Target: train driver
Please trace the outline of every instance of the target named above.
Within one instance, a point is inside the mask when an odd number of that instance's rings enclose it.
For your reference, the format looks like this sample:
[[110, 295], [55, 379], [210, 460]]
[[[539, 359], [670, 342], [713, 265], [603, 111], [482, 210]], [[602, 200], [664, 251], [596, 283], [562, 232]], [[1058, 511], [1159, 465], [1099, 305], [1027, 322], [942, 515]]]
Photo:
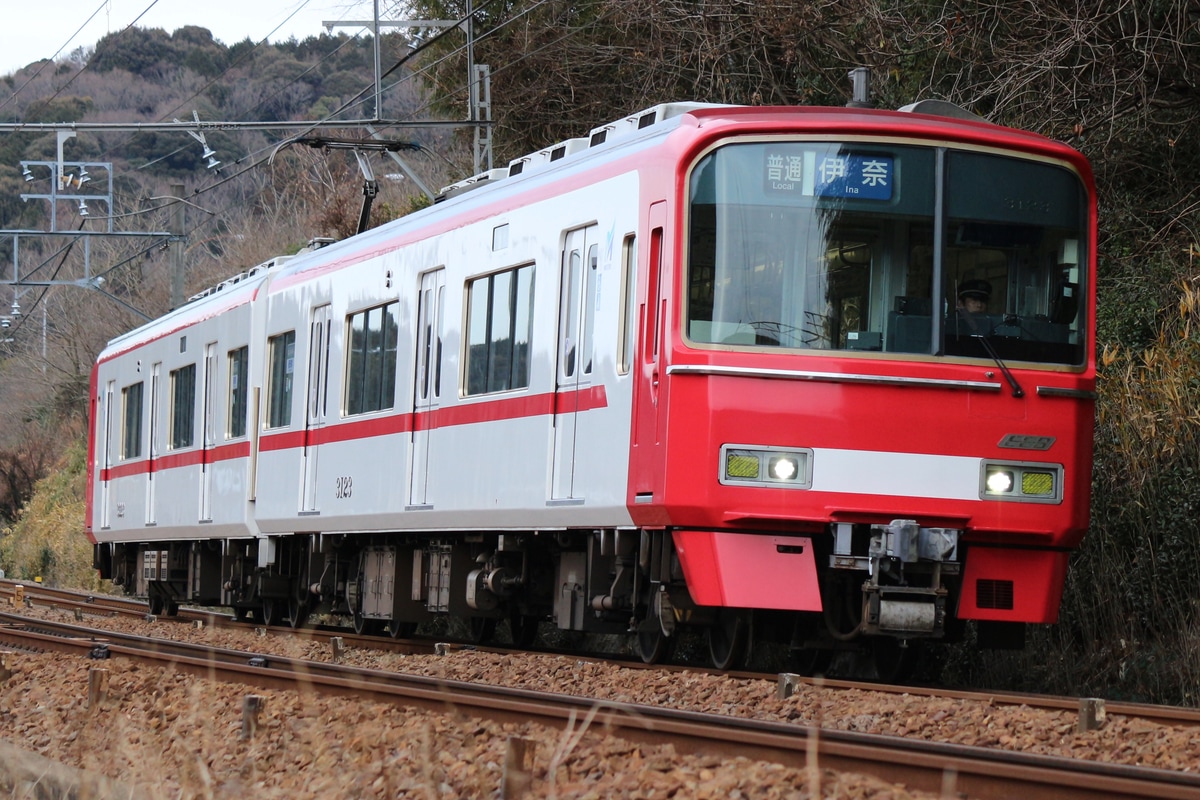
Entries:
[[990, 298], [991, 290], [991, 284], [984, 280], [973, 279], [965, 281], [959, 287], [957, 304], [960, 314], [967, 315], [983, 314], [987, 312], [987, 305]]
[[964, 280], [958, 287], [956, 312], [950, 332], [958, 336], [973, 336], [984, 332], [990, 327], [986, 321], [987, 306], [991, 293], [991, 286], [989, 282], [980, 279]]

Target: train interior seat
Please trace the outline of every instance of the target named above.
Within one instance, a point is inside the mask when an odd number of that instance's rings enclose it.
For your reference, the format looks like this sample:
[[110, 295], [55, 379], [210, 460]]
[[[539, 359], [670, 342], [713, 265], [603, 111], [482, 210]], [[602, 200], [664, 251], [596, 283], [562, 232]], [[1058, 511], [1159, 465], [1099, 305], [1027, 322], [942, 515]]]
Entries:
[[886, 351], [891, 352], [924, 353], [930, 352], [931, 336], [931, 297], [907, 297], [901, 296], [895, 298], [893, 310], [889, 312], [886, 336]]

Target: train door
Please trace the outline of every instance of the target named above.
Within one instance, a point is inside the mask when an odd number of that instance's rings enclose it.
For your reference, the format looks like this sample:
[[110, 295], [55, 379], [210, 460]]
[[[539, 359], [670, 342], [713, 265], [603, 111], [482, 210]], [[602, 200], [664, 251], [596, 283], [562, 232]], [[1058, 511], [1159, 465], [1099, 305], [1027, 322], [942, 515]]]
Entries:
[[597, 285], [597, 270], [598, 248], [595, 225], [568, 232], [563, 250], [556, 389], [555, 399], [552, 498], [558, 500], [575, 498], [574, 476], [580, 395], [591, 387], [593, 366], [593, 334]]
[[151, 380], [149, 404], [149, 437], [147, 450], [148, 454], [147, 485], [146, 499], [147, 503], [146, 512], [146, 524], [157, 524], [156, 511], [156, 463], [159, 456], [158, 444], [159, 396], [162, 362], [155, 362], [151, 368]]
[[411, 453], [409, 506], [427, 506], [431, 501], [428, 480], [430, 464], [431, 441], [434, 434], [432, 419], [440, 404], [443, 319], [445, 296], [445, 269], [438, 269], [422, 274], [420, 281], [416, 344], [414, 388], [414, 409]]
[[303, 458], [302, 499], [301, 512], [318, 511], [317, 495], [319, 435], [326, 422], [329, 355], [330, 346], [329, 339], [331, 323], [331, 306], [327, 304], [313, 309], [310, 330], [308, 356], [306, 415]]
[[112, 452], [112, 430], [113, 404], [115, 393], [115, 381], [108, 381], [102, 400], [103, 406], [103, 418], [102, 439], [100, 451], [101, 457], [101, 471], [100, 528], [105, 529], [110, 527], [110, 508]]
[[213, 342], [206, 345], [205, 349], [202, 400], [201, 475], [200, 521], [212, 521], [211, 497], [212, 489], [212, 470], [211, 455], [216, 443], [215, 434], [215, 388], [217, 360], [216, 352], [217, 344]]
[[634, 389], [634, 448], [631, 473], [635, 503], [653, 503], [656, 489], [662, 488], [664, 478], [662, 466], [659, 462], [665, 421], [665, 395], [666, 379], [664, 366], [666, 343], [666, 300], [664, 272], [670, 265], [666, 263], [665, 223], [666, 203], [661, 201], [652, 205], [649, 211], [649, 226], [646, 293], [640, 307], [639, 339], [634, 359], [637, 378]]

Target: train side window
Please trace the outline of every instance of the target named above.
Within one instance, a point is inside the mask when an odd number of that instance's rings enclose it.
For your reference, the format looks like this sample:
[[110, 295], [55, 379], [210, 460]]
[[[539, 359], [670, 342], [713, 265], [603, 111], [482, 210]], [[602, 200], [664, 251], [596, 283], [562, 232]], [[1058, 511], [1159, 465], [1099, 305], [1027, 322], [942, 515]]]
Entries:
[[215, 423], [216, 419], [217, 343], [213, 342], [205, 345], [202, 423], [202, 435], [201, 444], [205, 447], [210, 447], [216, 445], [216, 432]]
[[159, 428], [162, 422], [160, 409], [161, 395], [160, 387], [161, 383], [162, 362], [155, 362], [151, 368], [151, 375], [148, 406], [149, 423], [148, 454], [151, 459], [158, 457], [161, 452], [159, 437]]
[[345, 407], [347, 416], [394, 408], [396, 380], [399, 302], [393, 302], [348, 316], [347, 370]]
[[418, 369], [417, 400], [425, 400], [429, 398], [432, 354], [434, 346], [433, 337], [433, 326], [431, 300], [434, 289], [428, 288], [420, 292], [418, 315], [421, 327], [419, 332], [420, 342], [419, 347], [424, 347], [424, 352], [418, 352], [419, 365]]
[[122, 389], [122, 418], [123, 422], [120, 458], [124, 460], [139, 457], [141, 453], [141, 443], [143, 408], [143, 382], [138, 382]]
[[[97, 440], [98, 465], [106, 469], [111, 466], [114, 456], [113, 449], [114, 445], [113, 434], [114, 400], [116, 394], [115, 381], [110, 380], [107, 384], [103, 393], [97, 398], [101, 411], [101, 418], [103, 422], [103, 427], [97, 426]], [[118, 456], [121, 448], [118, 444]]]
[[170, 421], [169, 441], [171, 450], [192, 446], [194, 438], [195, 402], [196, 380], [196, 367], [194, 363], [170, 372], [171, 392]]
[[439, 285], [437, 289], [437, 314], [438, 326], [435, 332], [436, 338], [436, 344], [434, 350], [434, 397], [441, 397], [442, 344], [442, 325], [444, 320], [445, 304], [445, 285]]
[[590, 244], [585, 267], [584, 278], [583, 328], [580, 352], [582, 361], [582, 374], [586, 375], [591, 374], [593, 365], [593, 339], [599, 278], [598, 271], [598, 244]]
[[572, 378], [575, 374], [577, 347], [576, 337], [579, 331], [580, 316], [582, 312], [579, 285], [581, 281], [586, 281], [587, 277], [583, 272], [583, 261], [581, 251], [576, 247], [565, 254], [565, 261], [563, 281], [564, 302], [565, 312], [562, 323], [563, 330], [559, 333], [563, 342], [560, 371], [563, 378]]
[[291, 422], [291, 415], [295, 349], [295, 330], [269, 338], [268, 413], [268, 428], [289, 426]]
[[630, 233], [624, 239], [622, 251], [622, 266], [620, 290], [621, 303], [620, 322], [618, 332], [618, 374], [628, 374], [632, 362], [634, 337], [631, 333], [631, 327], [634, 316], [634, 307], [636, 280], [636, 236]]
[[[647, 303], [647, 325], [645, 333], [648, 350], [645, 359], [647, 363], [657, 360], [660, 346], [660, 334], [659, 321], [661, 288], [661, 268], [663, 252], [664, 234], [663, 228], [657, 227], [651, 231], [649, 275]], [[662, 301], [662, 307], [665, 308], [665, 297]]]
[[464, 392], [466, 396], [523, 388], [529, 386], [529, 350], [532, 322], [533, 265], [526, 265], [469, 281], [467, 285], [468, 300]]
[[228, 415], [226, 438], [237, 438], [246, 435], [248, 383], [248, 346], [244, 346], [228, 352], [228, 378], [229, 382]]

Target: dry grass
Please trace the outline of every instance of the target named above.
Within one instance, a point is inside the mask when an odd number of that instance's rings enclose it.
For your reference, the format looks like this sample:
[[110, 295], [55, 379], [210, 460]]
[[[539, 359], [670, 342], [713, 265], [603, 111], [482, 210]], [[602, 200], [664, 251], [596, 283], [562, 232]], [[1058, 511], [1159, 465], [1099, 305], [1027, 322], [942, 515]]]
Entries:
[[83, 533], [85, 520], [86, 458], [85, 439], [81, 434], [48, 476], [37, 483], [32, 500], [23, 510], [15, 524], [2, 530], [3, 537], [0, 541], [0, 565], [8, 578], [27, 580], [40, 579], [44, 584], [100, 591], [102, 586], [92, 565], [92, 547]]
[[1058, 664], [1059, 674], [1047, 676], [1061, 688], [1088, 687], [1109, 697], [1127, 696], [1157, 702], [1190, 704], [1200, 700], [1200, 678], [1194, 642], [1200, 625], [1200, 607], [1195, 600], [1195, 576], [1200, 569], [1200, 554], [1195, 547], [1195, 524], [1200, 503], [1200, 278], [1178, 283], [1178, 301], [1162, 321], [1154, 339], [1141, 351], [1109, 345], [1100, 354], [1091, 530], [1073, 561], [1060, 625], [1047, 639], [1060, 657], [1044, 659], [1042, 664]]
[[[61, 769], [38, 757], [22, 763], [23, 753], [14, 751], [24, 779], [11, 790], [17, 798], [68, 797], [107, 800], [128, 797], [159, 799], [376, 797], [381, 798], [519, 797], [524, 798], [706, 798], [758, 797], [791, 800], [810, 797], [815, 764], [805, 771], [771, 763], [681, 754], [668, 745], [635, 744], [615, 736], [598, 721], [602, 702], [561, 730], [533, 724], [503, 724], [462, 715], [449, 708], [439, 713], [305, 691], [257, 690], [192, 678], [169, 669], [133, 665], [118, 659], [103, 663], [110, 672], [107, 696], [92, 709], [86, 705], [88, 674], [97, 662], [48, 656], [12, 655], [10, 679], [0, 682], [0, 711], [5, 739], [76, 769]], [[821, 797], [932, 798], [930, 793], [908, 791], [874, 778], [819, 770]], [[264, 698], [254, 736], [241, 737], [243, 699], [251, 691]], [[524, 781], [508, 783], [506, 767], [513, 738], [527, 745]]]

